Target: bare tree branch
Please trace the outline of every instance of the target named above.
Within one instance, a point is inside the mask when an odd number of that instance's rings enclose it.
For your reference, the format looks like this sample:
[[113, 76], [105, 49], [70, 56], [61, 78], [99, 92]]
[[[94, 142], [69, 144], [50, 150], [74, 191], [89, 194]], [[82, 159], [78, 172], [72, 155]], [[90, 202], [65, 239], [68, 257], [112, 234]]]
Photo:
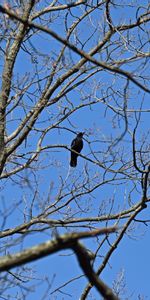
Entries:
[[[85, 58], [88, 61], [92, 62], [92, 63], [105, 69], [116, 73], [121, 75], [127, 78], [135, 84], [146, 92], [150, 93], [150, 91], [147, 87], [143, 85], [134, 78], [132, 74], [116, 67], [114, 67], [105, 63], [106, 62], [100, 62], [95, 59], [90, 55], [76, 47], [74, 44], [72, 44], [50, 29], [44, 27], [40, 25], [34, 23], [28, 20], [25, 20], [17, 15], [11, 10], [4, 8], [1, 4], [0, 6], [0, 11], [7, 14], [11, 17], [16, 19], [27, 26], [28, 26], [31, 28], [35, 28], [40, 30], [50, 35], [61, 43], [70, 48], [71, 50]], [[148, 22], [150, 19], [147, 20], [147, 21]]]

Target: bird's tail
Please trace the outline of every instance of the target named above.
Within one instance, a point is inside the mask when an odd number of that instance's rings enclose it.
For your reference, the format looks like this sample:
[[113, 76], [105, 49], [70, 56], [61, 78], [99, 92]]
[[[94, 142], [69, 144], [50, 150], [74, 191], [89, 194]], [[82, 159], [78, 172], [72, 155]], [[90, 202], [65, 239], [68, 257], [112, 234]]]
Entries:
[[71, 167], [76, 167], [77, 165], [77, 157], [71, 157], [70, 164]]

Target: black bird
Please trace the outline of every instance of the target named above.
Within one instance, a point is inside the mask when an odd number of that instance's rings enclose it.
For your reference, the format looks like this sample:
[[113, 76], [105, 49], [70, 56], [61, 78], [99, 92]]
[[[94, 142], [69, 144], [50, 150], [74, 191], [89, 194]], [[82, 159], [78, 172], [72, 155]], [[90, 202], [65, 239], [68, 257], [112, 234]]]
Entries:
[[[74, 138], [71, 144], [71, 149], [76, 151], [76, 152], [80, 153], [83, 147], [83, 141], [82, 139], [84, 132], [79, 132], [81, 133], [78, 133], [75, 139]], [[76, 167], [77, 165], [77, 160], [78, 154], [72, 151], [71, 150], [71, 155], [70, 166], [72, 167]]]

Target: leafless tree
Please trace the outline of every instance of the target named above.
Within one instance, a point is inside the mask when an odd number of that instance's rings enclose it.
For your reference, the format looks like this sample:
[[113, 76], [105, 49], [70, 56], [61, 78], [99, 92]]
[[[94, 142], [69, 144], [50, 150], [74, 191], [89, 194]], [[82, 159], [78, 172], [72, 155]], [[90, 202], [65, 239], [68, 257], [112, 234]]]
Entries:
[[[39, 292], [39, 299], [66, 299], [70, 297], [74, 299], [96, 299], [96, 294], [103, 299], [124, 299], [122, 295], [125, 287], [123, 270], [112, 282], [103, 279], [103, 271], [107, 269], [116, 249], [120, 249], [123, 238], [130, 244], [130, 237], [140, 233], [150, 221], [148, 217], [150, 157], [148, 116], [149, 108], [150, 81], [149, 48], [150, 5], [148, 0], [141, 1], [89, 0], [48, 1], [44, 0], [12, 0], [0, 2], [0, 51], [1, 65], [0, 114], [0, 163], [1, 193], [0, 217], [1, 225], [1, 257], [0, 261], [1, 279], [0, 299], [29, 299], [33, 293], [36, 299]], [[69, 167], [70, 144], [77, 132], [84, 132], [84, 147], [79, 156], [78, 166], [74, 168]], [[139, 291], [139, 300], [143, 297]]]

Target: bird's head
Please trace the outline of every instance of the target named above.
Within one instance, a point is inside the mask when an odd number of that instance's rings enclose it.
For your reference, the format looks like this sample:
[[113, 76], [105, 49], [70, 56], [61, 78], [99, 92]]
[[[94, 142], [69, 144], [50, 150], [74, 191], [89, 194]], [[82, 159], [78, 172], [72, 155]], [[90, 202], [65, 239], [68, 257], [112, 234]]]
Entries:
[[77, 138], [78, 137], [82, 138], [85, 132], [80, 132], [77, 134]]

